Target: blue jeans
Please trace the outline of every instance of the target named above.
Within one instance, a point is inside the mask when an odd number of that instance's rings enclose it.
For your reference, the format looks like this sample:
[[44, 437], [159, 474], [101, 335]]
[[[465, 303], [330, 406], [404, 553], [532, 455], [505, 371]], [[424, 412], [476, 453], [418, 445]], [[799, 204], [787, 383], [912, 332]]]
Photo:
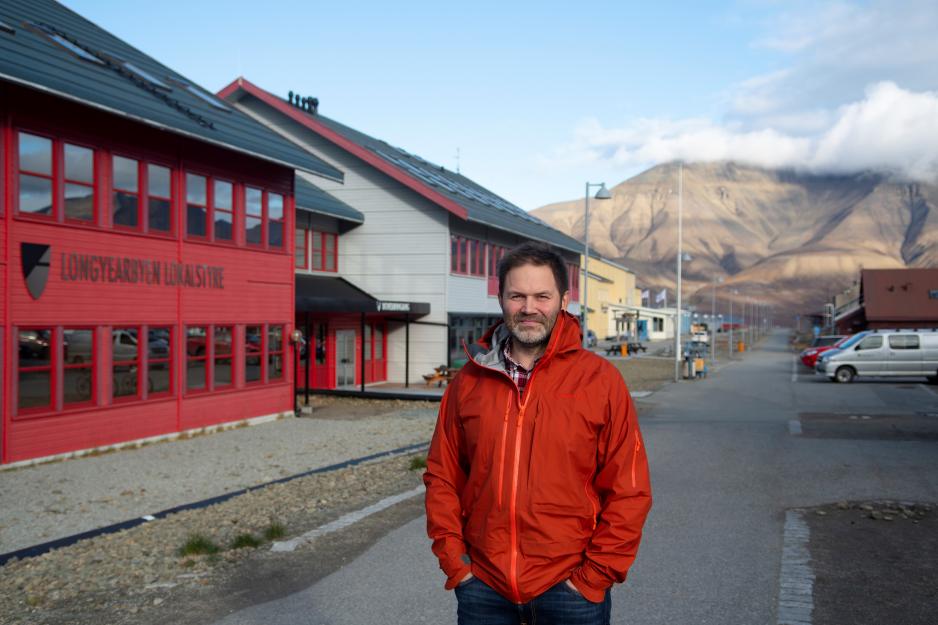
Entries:
[[592, 603], [562, 582], [555, 585], [528, 603], [519, 605], [508, 600], [474, 576], [467, 582], [456, 587], [455, 592], [458, 601], [457, 618], [458, 625], [609, 625], [611, 617], [611, 599], [608, 590], [602, 603]]

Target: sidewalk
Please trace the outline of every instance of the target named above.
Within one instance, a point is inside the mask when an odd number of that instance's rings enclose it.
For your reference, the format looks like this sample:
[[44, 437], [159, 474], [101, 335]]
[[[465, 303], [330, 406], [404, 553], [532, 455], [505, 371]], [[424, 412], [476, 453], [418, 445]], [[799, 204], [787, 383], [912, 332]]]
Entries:
[[357, 411], [322, 410], [312, 417], [291, 418], [213, 434], [88, 457], [4, 471], [0, 471], [0, 488], [3, 504], [0, 508], [0, 553], [5, 553], [223, 494], [343, 461], [430, 440], [439, 404], [418, 401], [411, 404], [391, 403], [393, 410], [376, 416]]

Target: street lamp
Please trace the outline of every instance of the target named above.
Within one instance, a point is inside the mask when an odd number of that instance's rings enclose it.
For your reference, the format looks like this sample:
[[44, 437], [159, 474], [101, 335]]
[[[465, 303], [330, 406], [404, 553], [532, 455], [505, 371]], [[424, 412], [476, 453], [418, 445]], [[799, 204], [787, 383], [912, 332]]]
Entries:
[[588, 348], [588, 287], [589, 275], [588, 271], [589, 253], [589, 211], [590, 187], [599, 187], [594, 197], [598, 200], [610, 200], [612, 196], [606, 187], [604, 183], [594, 183], [586, 182], [585, 187], [585, 193], [584, 242], [585, 246], [584, 265], [583, 300], [583, 316], [582, 339], [584, 348]]
[[[714, 279], [712, 293], [711, 319], [716, 320], [715, 305], [715, 298], [717, 285], [723, 282], [723, 278], [720, 276], [715, 276]], [[711, 365], [713, 365], [715, 361], [716, 341], [716, 336], [715, 325], [711, 331], [711, 349], [710, 353], [711, 361]]]
[[676, 302], [675, 325], [675, 359], [674, 382], [680, 381], [680, 368], [682, 359], [681, 348], [681, 330], [682, 282], [682, 262], [683, 258], [682, 241], [682, 228], [683, 162], [679, 162], [678, 201], [678, 240], [676, 268]]
[[729, 334], [728, 355], [728, 359], [732, 360], [733, 340], [733, 328], [734, 324], [733, 313], [733, 295], [738, 295], [739, 291], [735, 289], [730, 290], [729, 307]]

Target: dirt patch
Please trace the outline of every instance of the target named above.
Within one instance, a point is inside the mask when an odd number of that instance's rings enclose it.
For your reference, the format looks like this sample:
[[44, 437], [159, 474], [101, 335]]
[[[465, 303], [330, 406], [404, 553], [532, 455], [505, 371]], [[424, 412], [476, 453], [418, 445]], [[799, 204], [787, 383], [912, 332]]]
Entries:
[[932, 504], [889, 502], [841, 503], [831, 506], [823, 506], [808, 512], [806, 516], [810, 531], [810, 554], [816, 578], [814, 586], [814, 624], [819, 625], [900, 623], [904, 625], [932, 625], [938, 611], [938, 506]]
[[[414, 413], [437, 412], [439, 408], [439, 402], [411, 400], [379, 399], [370, 399], [314, 395], [309, 398], [313, 414], [303, 418], [310, 418], [334, 420], [352, 420], [381, 417], [392, 414], [398, 415]], [[305, 403], [301, 397], [301, 404]]]
[[612, 361], [622, 375], [628, 387], [631, 392], [642, 391], [654, 391], [674, 378], [674, 361], [670, 359], [643, 357], [639, 357]]

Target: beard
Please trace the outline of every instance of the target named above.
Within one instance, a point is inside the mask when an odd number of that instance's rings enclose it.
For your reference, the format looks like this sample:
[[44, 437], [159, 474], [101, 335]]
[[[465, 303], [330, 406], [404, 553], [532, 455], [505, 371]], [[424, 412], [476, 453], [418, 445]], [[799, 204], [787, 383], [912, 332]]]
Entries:
[[[551, 333], [556, 321], [556, 315], [551, 317], [538, 314], [530, 315], [518, 314], [505, 319], [505, 323], [513, 339], [525, 347], [534, 348], [546, 346], [549, 341]], [[538, 322], [533, 325], [522, 324], [526, 321]]]

